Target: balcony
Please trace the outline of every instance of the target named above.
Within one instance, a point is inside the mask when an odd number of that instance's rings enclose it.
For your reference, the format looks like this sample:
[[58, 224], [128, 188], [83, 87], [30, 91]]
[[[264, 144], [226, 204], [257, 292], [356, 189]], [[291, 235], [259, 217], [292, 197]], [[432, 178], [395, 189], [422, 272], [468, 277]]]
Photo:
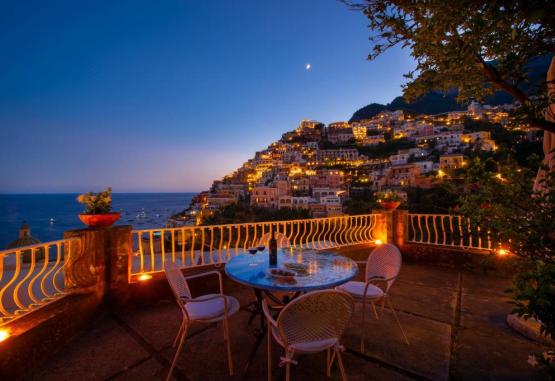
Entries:
[[[58, 250], [52, 269], [37, 277], [38, 271], [31, 271], [31, 263], [41, 270], [43, 262], [20, 263], [17, 278], [4, 266], [2, 279], [15, 279], [10, 286], [1, 288], [7, 296], [18, 286], [19, 306], [12, 307], [21, 311], [12, 316], [5, 315], [4, 327], [10, 328], [13, 336], [0, 343], [0, 350], [5, 356], [0, 362], [0, 370], [7, 369], [9, 361], [39, 365], [31, 371], [21, 369], [15, 377], [31, 376], [43, 380], [78, 379], [102, 380], [115, 379], [165, 379], [174, 351], [170, 346], [179, 328], [181, 315], [161, 270], [161, 262], [171, 260], [180, 263], [186, 273], [221, 269], [226, 258], [240, 252], [245, 244], [273, 226], [288, 234], [295, 245], [333, 250], [358, 261], [364, 261], [378, 238], [395, 242], [402, 248], [404, 263], [398, 280], [392, 288], [391, 296], [411, 344], [407, 346], [387, 309], [379, 320], [367, 320], [366, 352], [359, 352], [360, 316], [358, 308], [343, 338], [345, 366], [350, 380], [366, 380], [529, 379], [546, 377], [541, 371], [527, 364], [528, 356], [548, 348], [516, 333], [505, 322], [512, 307], [505, 292], [510, 284], [509, 258], [499, 258], [498, 269], [487, 274], [468, 270], [463, 265], [481, 258], [493, 245], [454, 216], [421, 215], [397, 216], [386, 214], [295, 222], [266, 223], [205, 228], [160, 229], [156, 231], [132, 231], [125, 227], [104, 231], [70, 232], [65, 242], [69, 248], [86, 256], [97, 269], [92, 276], [85, 272], [80, 277], [66, 268], [72, 264], [68, 251]], [[251, 289], [224, 278], [225, 291], [239, 299], [242, 309], [230, 319], [231, 339], [236, 376], [228, 377], [225, 350], [220, 326], [193, 326], [174, 374], [175, 379], [200, 380], [246, 379], [258, 380], [266, 378], [266, 347], [264, 341], [257, 351], [250, 370], [245, 377], [244, 366], [255, 340], [253, 333], [258, 323], [248, 324], [250, 313], [246, 308], [254, 297]], [[325, 379], [325, 354], [298, 357], [299, 365], [293, 367], [292, 380]], [[28, 284], [34, 279], [35, 284], [54, 285], [44, 306], [26, 305], [24, 290], [37, 288]], [[90, 258], [90, 246], [100, 241], [108, 254], [116, 258], [112, 263], [104, 263], [101, 256]], [[192, 284], [194, 295], [212, 291], [210, 281], [200, 280]], [[283, 379], [283, 370], [277, 367], [282, 350], [274, 344], [274, 379]], [[100, 268], [110, 268], [110, 293], [98, 277]], [[188, 238], [188, 246], [176, 245], [179, 236]], [[72, 285], [84, 280], [88, 286], [77, 291]], [[11, 314], [10, 303], [3, 302], [6, 312]], [[332, 379], [339, 379], [339, 370], [332, 371]], [[191, 241], [194, 237], [205, 242], [198, 245]], [[1, 263], [6, 263], [8, 254], [4, 252]], [[359, 278], [364, 272], [364, 265], [360, 264]], [[212, 236], [203, 229], [212, 229]]]

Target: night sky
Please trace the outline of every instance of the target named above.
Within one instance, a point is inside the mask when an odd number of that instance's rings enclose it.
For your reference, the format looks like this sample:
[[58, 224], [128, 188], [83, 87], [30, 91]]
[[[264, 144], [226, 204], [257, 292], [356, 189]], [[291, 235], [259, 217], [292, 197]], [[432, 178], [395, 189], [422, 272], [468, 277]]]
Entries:
[[0, 192], [79, 192], [112, 186], [115, 192], [197, 191], [208, 188], [213, 180], [223, 176], [298, 124], [302, 118], [316, 119], [326, 123], [348, 119], [355, 110], [371, 102], [386, 103], [401, 94], [402, 75], [414, 67], [408, 51], [392, 50], [374, 62], [365, 60], [370, 50], [368, 20], [335, 0], [293, 1], [88, 1], [0, 1]]

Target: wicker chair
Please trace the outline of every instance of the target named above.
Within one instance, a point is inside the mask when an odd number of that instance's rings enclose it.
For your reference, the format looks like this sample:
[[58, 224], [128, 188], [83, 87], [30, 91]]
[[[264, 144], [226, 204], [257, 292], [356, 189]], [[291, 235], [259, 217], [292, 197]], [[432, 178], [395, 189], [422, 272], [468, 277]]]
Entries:
[[398, 248], [391, 244], [385, 244], [375, 248], [369, 256], [367, 260], [366, 267], [365, 282], [355, 281], [351, 281], [337, 287], [338, 290], [342, 290], [352, 295], [357, 303], [362, 303], [362, 319], [361, 350], [364, 353], [365, 331], [366, 304], [370, 302], [376, 319], [379, 320], [379, 316], [376, 309], [375, 303], [381, 302], [381, 307], [382, 313], [386, 302], [392, 312], [407, 345], [410, 343], [402, 327], [395, 310], [388, 295], [391, 287], [396, 279], [400, 270], [402, 261], [401, 254]]
[[286, 365], [286, 381], [290, 381], [290, 364], [297, 364], [293, 357], [296, 353], [302, 354], [315, 353], [326, 350], [326, 374], [330, 376], [332, 363], [337, 356], [342, 379], [346, 381], [346, 375], [341, 356], [343, 348], [340, 344], [340, 338], [350, 319], [354, 310], [354, 300], [349, 294], [334, 290], [324, 290], [311, 292], [297, 298], [285, 306], [279, 314], [277, 321], [272, 317], [269, 306], [266, 300], [263, 301], [263, 310], [267, 320], [268, 334], [267, 340], [268, 364], [268, 381], [272, 380], [271, 348], [272, 336], [285, 350], [285, 356], [281, 358], [280, 366]]
[[[291, 247], [289, 239], [284, 234], [277, 232], [276, 231], [274, 236], [277, 242], [277, 247], [280, 248], [287, 248]], [[271, 238], [271, 233], [266, 233], [259, 239], [258, 244], [259, 245], [268, 247], [269, 241]]]
[[[223, 326], [224, 340], [227, 345], [227, 351], [229, 374], [233, 376], [233, 364], [232, 360], [229, 333], [228, 318], [239, 310], [240, 305], [237, 299], [223, 294], [223, 286], [221, 273], [217, 271], [211, 271], [200, 274], [185, 277], [175, 263], [167, 261], [164, 266], [166, 277], [176, 298], [178, 304], [183, 314], [183, 320], [172, 346], [173, 348], [179, 343], [166, 380], [170, 380], [179, 356], [183, 347], [188, 330], [192, 322], [208, 323], [223, 322]], [[220, 294], [209, 294], [193, 298], [190, 291], [187, 280], [201, 277], [209, 275], [218, 275]]]

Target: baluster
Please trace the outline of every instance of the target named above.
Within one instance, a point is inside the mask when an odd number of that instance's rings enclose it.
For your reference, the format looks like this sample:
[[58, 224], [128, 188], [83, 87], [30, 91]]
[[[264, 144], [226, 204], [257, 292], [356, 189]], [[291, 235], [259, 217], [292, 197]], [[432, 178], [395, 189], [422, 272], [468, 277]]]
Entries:
[[139, 256], [140, 262], [140, 271], [141, 273], [144, 272], [144, 254], [142, 242], [142, 232], [138, 232], [137, 234], [138, 238]]
[[160, 238], [161, 252], [162, 258], [161, 262], [162, 266], [161, 270], [165, 269], [164, 268], [165, 262], [165, 240], [166, 230], [162, 229], [160, 231]]
[[149, 232], [150, 251], [151, 260], [151, 264], [150, 271], [154, 271], [155, 267], [154, 247], [153, 236], [153, 232], [151, 229]]
[[171, 244], [172, 248], [171, 253], [172, 259], [172, 263], [175, 263], [175, 251], [176, 253], [175, 247], [176, 249], [175, 242], [175, 229], [172, 229], [171, 232]]
[[[23, 277], [16, 285], [13, 290], [14, 300], [16, 304], [21, 310], [25, 310], [28, 305], [28, 303], [24, 304], [21, 300], [19, 296], [21, 286], [24, 284], [31, 275], [33, 270], [34, 270], [35, 260], [35, 248], [31, 249], [31, 269], [27, 271], [26, 272]], [[22, 252], [22, 256], [23, 254], [25, 252]]]

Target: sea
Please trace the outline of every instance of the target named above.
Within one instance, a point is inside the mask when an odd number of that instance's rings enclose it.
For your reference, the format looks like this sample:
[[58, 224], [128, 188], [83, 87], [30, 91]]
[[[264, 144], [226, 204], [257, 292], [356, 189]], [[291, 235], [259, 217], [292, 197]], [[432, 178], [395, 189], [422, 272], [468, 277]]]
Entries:
[[[85, 227], [77, 215], [83, 211], [84, 206], [76, 201], [77, 194], [64, 194], [0, 194], [0, 250], [4, 249], [9, 243], [18, 238], [19, 227], [25, 222], [30, 226], [32, 236], [44, 242], [63, 239], [63, 231]], [[121, 217], [117, 224], [129, 224], [138, 229], [164, 227], [168, 219], [174, 214], [182, 211], [187, 208], [195, 193], [113, 193], [112, 198], [112, 209], [121, 213]]]

